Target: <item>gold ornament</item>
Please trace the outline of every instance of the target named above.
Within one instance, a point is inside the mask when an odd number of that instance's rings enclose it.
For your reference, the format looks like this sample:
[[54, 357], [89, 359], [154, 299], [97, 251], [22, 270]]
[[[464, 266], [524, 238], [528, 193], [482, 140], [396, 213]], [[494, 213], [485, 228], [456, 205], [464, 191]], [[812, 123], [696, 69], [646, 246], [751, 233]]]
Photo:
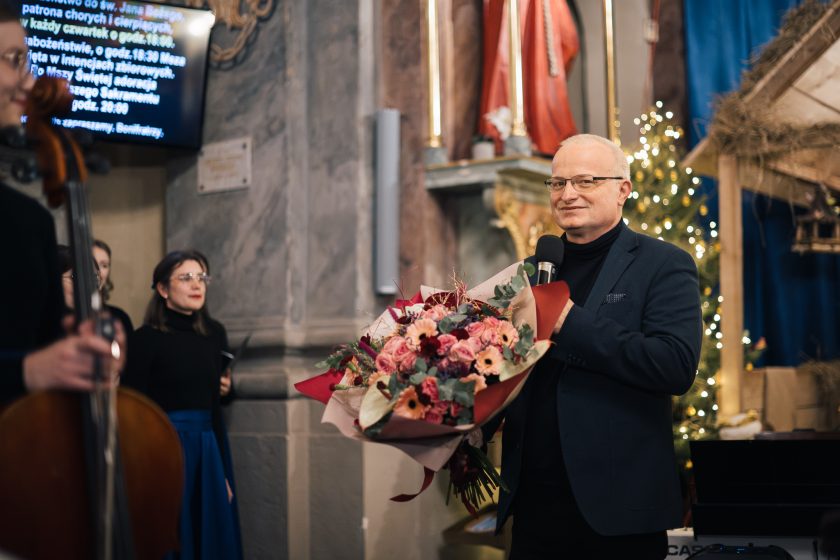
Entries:
[[646, 209], [646, 206], [644, 202], [639, 202], [637, 205], [637, 209], [639, 212], [640, 213], [644, 213]]
[[686, 412], [689, 416], [694, 416], [697, 412], [695, 408], [695, 407], [691, 406], [691, 405], [687, 407]]
[[644, 180], [645, 176], [644, 172], [640, 170], [637, 170], [635, 174], [635, 179], [637, 182], [641, 182]]
[[702, 216], [706, 216], [708, 213], [708, 209], [706, 205], [701, 205], [699, 211], [700, 215]]
[[657, 180], [662, 180], [664, 177], [664, 173], [660, 168], [656, 168], [654, 172], [654, 175]]
[[704, 295], [708, 297], [709, 296], [712, 294], [712, 290], [711, 287], [707, 286], [706, 286], [703, 291]]
[[690, 205], [691, 201], [690, 197], [687, 195], [683, 195], [681, 202], [684, 207], [688, 207]]
[[670, 175], [670, 179], [672, 182], [676, 182], [678, 178], [678, 175], [676, 171], [675, 170], [671, 170]]
[[688, 459], [685, 464], [685, 468], [688, 469], [692, 469], [693, 467], [693, 462], [690, 460], [692, 459]]

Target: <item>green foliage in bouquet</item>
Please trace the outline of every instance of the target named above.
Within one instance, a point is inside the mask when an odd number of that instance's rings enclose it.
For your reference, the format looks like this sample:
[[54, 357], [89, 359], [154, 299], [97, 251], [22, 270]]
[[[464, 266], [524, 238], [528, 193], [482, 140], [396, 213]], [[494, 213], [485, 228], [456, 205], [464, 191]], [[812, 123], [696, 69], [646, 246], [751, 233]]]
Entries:
[[[495, 286], [494, 297], [485, 302], [471, 299], [462, 285], [454, 291], [434, 294], [421, 303], [409, 303], [390, 310], [391, 322], [385, 321], [375, 337], [366, 335], [356, 342], [342, 345], [318, 366], [341, 373], [341, 383], [334, 386], [334, 391], [355, 391], [361, 400], [355, 425], [365, 436], [375, 440], [396, 416], [402, 422], [393, 424], [395, 430], [405, 430], [398, 438], [411, 437], [418, 425], [405, 420], [455, 427], [465, 426], [465, 436], [476, 421], [474, 410], [481, 392], [491, 385], [502, 382], [529, 369], [548, 348], [548, 341], [535, 341], [534, 329], [528, 324], [514, 325], [512, 303], [528, 285], [527, 270], [534, 267], [522, 264], [508, 282]], [[450, 486], [471, 512], [477, 511], [484, 499], [500, 486], [501, 480], [482, 450], [470, 443], [468, 436], [459, 446], [446, 466], [450, 471]], [[387, 437], [395, 439], [392, 429]]]

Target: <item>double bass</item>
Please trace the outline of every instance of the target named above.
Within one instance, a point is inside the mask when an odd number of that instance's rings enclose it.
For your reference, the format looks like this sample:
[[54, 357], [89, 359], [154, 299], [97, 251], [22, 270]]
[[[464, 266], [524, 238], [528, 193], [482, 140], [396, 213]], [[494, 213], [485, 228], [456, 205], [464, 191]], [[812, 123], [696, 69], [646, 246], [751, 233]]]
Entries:
[[[90, 393], [51, 391], [32, 393], [11, 404], [0, 417], [0, 550], [28, 559], [160, 559], [165, 553], [178, 548], [178, 523], [183, 485], [183, 458], [178, 435], [162, 410], [141, 394], [106, 382], [102, 366], [97, 362], [92, 373], [96, 388]], [[27, 134], [35, 145], [47, 203], [54, 208], [66, 203], [69, 235], [74, 259], [74, 297], [76, 326], [92, 319], [96, 334], [113, 339], [113, 322], [103, 315], [92, 253], [92, 242], [85, 184], [87, 172], [81, 150], [67, 131], [53, 128], [51, 118], [68, 114], [73, 99], [66, 81], [45, 75], [37, 80], [27, 100]]]

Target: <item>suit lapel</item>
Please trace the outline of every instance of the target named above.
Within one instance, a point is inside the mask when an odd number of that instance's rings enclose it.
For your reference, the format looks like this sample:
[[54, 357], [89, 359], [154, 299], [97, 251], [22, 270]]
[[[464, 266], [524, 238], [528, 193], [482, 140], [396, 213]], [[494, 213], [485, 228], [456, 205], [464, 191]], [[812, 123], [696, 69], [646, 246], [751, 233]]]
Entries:
[[587, 310], [596, 312], [600, 304], [635, 257], [632, 252], [638, 246], [637, 234], [622, 224], [622, 229], [618, 237], [611, 247], [605, 260], [604, 264], [584, 305]]

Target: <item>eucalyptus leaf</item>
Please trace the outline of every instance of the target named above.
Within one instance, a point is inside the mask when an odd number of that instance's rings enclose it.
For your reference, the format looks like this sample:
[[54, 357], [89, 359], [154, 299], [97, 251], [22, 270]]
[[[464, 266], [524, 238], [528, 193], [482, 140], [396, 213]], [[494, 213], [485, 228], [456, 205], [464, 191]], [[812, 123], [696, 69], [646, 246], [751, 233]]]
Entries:
[[534, 343], [530, 350], [525, 354], [524, 359], [517, 364], [505, 361], [501, 364], [499, 377], [500, 381], [504, 381], [513, 377], [521, 373], [536, 363], [548, 350], [551, 343], [547, 340], [542, 340]]
[[454, 400], [454, 391], [456, 385], [460, 384], [459, 380], [453, 379], [450, 379], [438, 384], [438, 391], [439, 399], [445, 401], [450, 401]]

